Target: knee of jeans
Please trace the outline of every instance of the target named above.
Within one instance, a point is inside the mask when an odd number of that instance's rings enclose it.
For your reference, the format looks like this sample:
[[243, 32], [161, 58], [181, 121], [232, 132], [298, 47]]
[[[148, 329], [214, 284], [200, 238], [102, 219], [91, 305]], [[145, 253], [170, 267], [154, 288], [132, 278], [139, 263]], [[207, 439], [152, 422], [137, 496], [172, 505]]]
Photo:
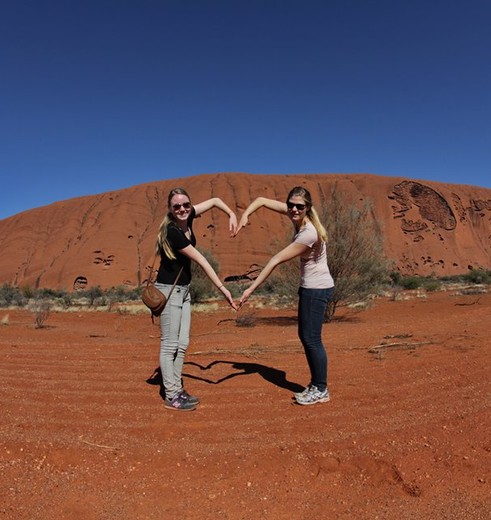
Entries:
[[302, 343], [305, 348], [313, 350], [318, 349], [323, 347], [321, 337], [306, 336], [304, 335], [300, 338]]
[[189, 341], [185, 342], [180, 342], [178, 346], [178, 349], [182, 351], [183, 349], [184, 351], [188, 348], [189, 344]]

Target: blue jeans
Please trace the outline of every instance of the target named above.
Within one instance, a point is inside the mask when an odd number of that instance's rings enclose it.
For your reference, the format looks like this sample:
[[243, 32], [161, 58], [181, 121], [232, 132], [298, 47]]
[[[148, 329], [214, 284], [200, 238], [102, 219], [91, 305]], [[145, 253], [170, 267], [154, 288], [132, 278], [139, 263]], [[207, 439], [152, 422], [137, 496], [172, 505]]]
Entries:
[[[161, 335], [160, 358], [160, 365], [165, 393], [165, 396], [170, 399], [177, 395], [182, 388], [182, 373], [185, 353], [189, 344], [190, 335], [191, 313], [191, 303], [189, 286], [181, 286], [177, 285], [173, 291], [160, 318]], [[167, 296], [173, 286], [157, 283], [154, 285]]]
[[334, 288], [324, 289], [308, 289], [300, 287], [298, 292], [299, 296], [298, 311], [298, 334], [303, 346], [307, 360], [311, 375], [310, 385], [315, 385], [321, 392], [327, 389], [327, 378], [328, 362], [326, 350], [322, 342], [322, 327], [325, 313], [328, 301], [332, 298]]

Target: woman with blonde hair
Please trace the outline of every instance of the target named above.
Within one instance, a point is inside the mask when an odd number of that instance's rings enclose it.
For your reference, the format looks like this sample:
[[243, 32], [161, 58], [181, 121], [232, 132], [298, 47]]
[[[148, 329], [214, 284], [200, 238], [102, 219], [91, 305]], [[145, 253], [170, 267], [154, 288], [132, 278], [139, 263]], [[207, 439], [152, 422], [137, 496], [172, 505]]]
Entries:
[[268, 277], [278, 265], [298, 257], [301, 259], [301, 277], [299, 290], [298, 317], [298, 333], [304, 349], [311, 375], [310, 382], [304, 390], [294, 395], [295, 401], [301, 405], [308, 405], [330, 401], [330, 397], [327, 385], [327, 372], [328, 360], [321, 334], [327, 303], [332, 298], [334, 283], [327, 264], [326, 251], [327, 233], [313, 205], [310, 192], [302, 187], [295, 187], [289, 192], [285, 203], [262, 197], [255, 199], [245, 210], [240, 220], [237, 232], [247, 225], [251, 214], [262, 207], [288, 216], [294, 227], [295, 234], [291, 243], [272, 257], [249, 288], [244, 291], [239, 303], [239, 309], [251, 295]]
[[229, 230], [233, 237], [237, 232], [237, 220], [234, 213], [218, 196], [193, 205], [187, 192], [182, 188], [176, 188], [171, 190], [168, 196], [168, 205], [167, 212], [160, 226], [157, 238], [156, 253], [160, 255], [160, 263], [155, 286], [168, 297], [175, 282], [175, 287], [160, 318], [161, 333], [160, 364], [165, 394], [164, 407], [180, 411], [192, 411], [200, 403], [197, 397], [189, 395], [182, 385], [182, 372], [185, 353], [189, 343], [191, 308], [189, 285], [191, 281], [191, 261], [195, 261], [203, 270], [210, 280], [222, 294], [233, 309], [238, 310], [229, 291], [224, 285], [208, 261], [196, 248], [196, 239], [192, 229], [194, 219], [203, 213], [215, 207], [229, 215]]

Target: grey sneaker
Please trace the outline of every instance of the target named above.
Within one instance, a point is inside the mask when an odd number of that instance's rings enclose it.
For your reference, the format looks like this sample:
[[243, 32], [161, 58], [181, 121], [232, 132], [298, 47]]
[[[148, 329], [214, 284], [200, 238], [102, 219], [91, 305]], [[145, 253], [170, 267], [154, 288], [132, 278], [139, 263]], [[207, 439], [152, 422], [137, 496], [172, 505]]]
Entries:
[[309, 384], [303, 391], [295, 393], [294, 396], [295, 399], [299, 398], [303, 398], [306, 394], [310, 392], [311, 385]]
[[191, 411], [196, 408], [196, 404], [191, 403], [187, 401], [187, 400], [183, 398], [181, 392], [173, 398], [166, 398], [164, 402], [164, 407], [170, 409], [180, 411]]
[[189, 403], [196, 405], [198, 405], [200, 402], [199, 398], [195, 396], [190, 395], [187, 391], [183, 388], [179, 394], [182, 398], [183, 399]]
[[318, 403], [328, 402], [331, 398], [327, 389], [322, 392], [317, 389], [317, 387], [312, 385], [309, 389], [309, 391], [305, 393], [305, 395], [296, 398], [296, 402], [301, 405], [310, 405]]

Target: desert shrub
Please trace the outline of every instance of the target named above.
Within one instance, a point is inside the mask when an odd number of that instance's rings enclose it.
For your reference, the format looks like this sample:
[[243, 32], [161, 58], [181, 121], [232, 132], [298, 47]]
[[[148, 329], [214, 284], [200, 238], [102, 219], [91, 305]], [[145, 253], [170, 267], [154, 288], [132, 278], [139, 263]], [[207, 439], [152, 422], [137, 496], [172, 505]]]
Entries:
[[78, 296], [87, 298], [89, 307], [91, 307], [95, 305], [97, 299], [101, 298], [102, 297], [104, 293], [100, 286], [95, 286], [89, 288], [82, 291], [78, 291]]
[[340, 302], [348, 304], [365, 299], [369, 296], [377, 294], [390, 284], [389, 271], [390, 264], [383, 254], [383, 240], [382, 233], [374, 218], [370, 201], [365, 201], [361, 208], [349, 203], [335, 188], [327, 201], [322, 205], [320, 216], [328, 233], [327, 256], [330, 270], [335, 282], [334, 296], [326, 312], [326, 321], [331, 320]]
[[35, 291], [32, 296], [34, 299], [41, 300], [55, 299], [59, 296], [60, 292], [54, 289], [48, 288], [40, 288]]
[[27, 285], [21, 288], [22, 293], [26, 299], [34, 298], [35, 292], [32, 287]]
[[255, 327], [256, 323], [256, 318], [254, 314], [250, 313], [239, 313], [235, 319], [235, 323], [237, 327]]
[[124, 284], [116, 287], [112, 287], [106, 290], [104, 294], [105, 299], [105, 303], [110, 311], [113, 309], [114, 304], [119, 303], [124, 303], [130, 301], [139, 301], [141, 297], [141, 294], [143, 287], [131, 288], [127, 288]]
[[442, 286], [442, 284], [439, 280], [433, 279], [428, 279], [430, 280], [426, 280], [423, 284], [423, 288], [428, 292], [432, 292], [440, 290]]
[[49, 316], [51, 309], [51, 303], [46, 300], [41, 300], [32, 305], [32, 309], [34, 313], [35, 319], [35, 328], [43, 328]]
[[59, 304], [65, 308], [71, 307], [72, 303], [72, 294], [66, 291], [62, 291], [58, 298], [59, 298]]
[[397, 288], [399, 290], [413, 290], [421, 288], [429, 292], [440, 290], [442, 286], [443, 280], [442, 278], [436, 278], [433, 274], [431, 277], [413, 276], [404, 276], [399, 273], [395, 272], [390, 274], [390, 277], [393, 283], [393, 288]]
[[28, 300], [23, 293], [19, 288], [6, 283], [4, 283], [0, 288], [0, 306], [5, 307], [15, 305], [19, 307], [23, 307], [27, 304]]
[[[198, 303], [217, 295], [217, 290], [206, 275], [201, 267], [195, 262], [191, 262], [192, 281], [190, 287], [191, 298], [192, 302]], [[208, 250], [202, 250], [198, 248], [198, 249], [208, 261], [217, 274], [219, 271], [219, 266], [218, 262]]]
[[398, 284], [402, 289], [407, 290], [412, 290], [420, 288], [423, 284], [423, 282], [422, 278], [415, 276], [405, 276], [400, 278]]
[[65, 297], [57, 297], [54, 301], [55, 304], [59, 307], [63, 309], [67, 309], [71, 304], [71, 298], [69, 297], [63, 298]]
[[462, 277], [465, 282], [476, 284], [491, 284], [491, 274], [483, 269], [472, 269], [465, 273]]
[[0, 305], [5, 306], [6, 306], [10, 305], [16, 293], [16, 289], [10, 285], [8, 284], [3, 284], [1, 288], [0, 289]]

